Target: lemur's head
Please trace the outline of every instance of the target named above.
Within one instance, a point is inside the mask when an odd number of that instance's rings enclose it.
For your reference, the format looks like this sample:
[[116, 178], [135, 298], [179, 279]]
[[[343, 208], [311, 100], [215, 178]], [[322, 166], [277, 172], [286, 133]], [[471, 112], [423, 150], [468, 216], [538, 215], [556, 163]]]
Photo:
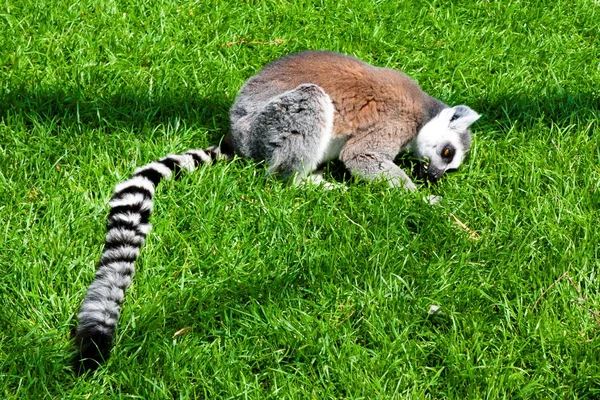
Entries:
[[428, 165], [423, 162], [420, 166], [422, 173], [426, 173], [428, 179], [433, 182], [437, 181], [446, 171], [457, 169], [465, 158], [471, 146], [471, 133], [468, 127], [481, 116], [466, 105], [460, 105], [450, 108], [445, 108], [422, 127], [414, 141], [412, 147], [415, 154], [423, 161], [428, 160]]

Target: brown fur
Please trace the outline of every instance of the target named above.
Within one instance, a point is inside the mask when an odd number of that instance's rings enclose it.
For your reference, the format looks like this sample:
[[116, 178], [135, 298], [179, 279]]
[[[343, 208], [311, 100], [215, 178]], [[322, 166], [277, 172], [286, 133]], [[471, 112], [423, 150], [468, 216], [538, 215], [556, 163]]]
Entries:
[[267, 66], [247, 84], [263, 85], [265, 79], [278, 87], [281, 92], [292, 89], [303, 83], [313, 83], [323, 88], [330, 97], [335, 108], [334, 123], [334, 136], [345, 136], [353, 142], [360, 142], [362, 137], [376, 131], [386, 143], [386, 147], [392, 145], [396, 150], [394, 156], [417, 134], [417, 130], [427, 118], [430, 105], [435, 100], [421, 90], [416, 82], [401, 72], [391, 69], [375, 67], [352, 57], [330, 52], [303, 52], [278, 59]]

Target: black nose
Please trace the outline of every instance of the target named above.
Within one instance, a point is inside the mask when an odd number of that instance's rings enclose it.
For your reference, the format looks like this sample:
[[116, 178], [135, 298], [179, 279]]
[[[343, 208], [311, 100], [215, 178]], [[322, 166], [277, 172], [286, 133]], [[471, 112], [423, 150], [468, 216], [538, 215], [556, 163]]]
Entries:
[[428, 180], [432, 182], [432, 183], [436, 183], [441, 177], [444, 173], [444, 170], [439, 169], [429, 165], [428, 170]]

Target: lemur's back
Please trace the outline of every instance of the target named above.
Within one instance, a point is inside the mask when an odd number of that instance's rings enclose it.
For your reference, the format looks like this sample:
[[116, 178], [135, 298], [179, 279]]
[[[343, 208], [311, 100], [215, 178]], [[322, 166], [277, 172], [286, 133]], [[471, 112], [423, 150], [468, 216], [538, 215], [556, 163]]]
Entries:
[[334, 125], [334, 135], [345, 135], [359, 131], [382, 117], [404, 123], [419, 123], [426, 118], [432, 107], [438, 112], [444, 105], [423, 92], [412, 79], [398, 71], [384, 68], [375, 67], [353, 57], [325, 51], [306, 51], [281, 58], [268, 65], [256, 75], [250, 79], [241, 91], [237, 103], [232, 111], [232, 117], [235, 118], [236, 106], [243, 108], [245, 112], [253, 108], [243, 101], [244, 97], [252, 98], [255, 103], [260, 99], [266, 101], [279, 94], [305, 83], [317, 84], [329, 95], [335, 108]]

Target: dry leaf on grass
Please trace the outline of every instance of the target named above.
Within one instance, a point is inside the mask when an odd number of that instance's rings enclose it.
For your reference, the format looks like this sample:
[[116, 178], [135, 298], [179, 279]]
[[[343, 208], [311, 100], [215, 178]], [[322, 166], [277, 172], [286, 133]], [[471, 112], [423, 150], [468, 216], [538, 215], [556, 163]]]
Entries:
[[230, 47], [237, 44], [261, 45], [278, 45], [284, 43], [288, 41], [287, 39], [277, 39], [270, 41], [248, 41], [247, 39], [243, 38], [235, 41], [222, 44], [222, 46]]
[[453, 214], [450, 214], [451, 217], [456, 223], [460, 228], [467, 232], [472, 240], [480, 240], [480, 236], [477, 232], [472, 230], [468, 227]]
[[182, 335], [187, 334], [191, 329], [191, 327], [185, 327], [179, 330], [174, 333], [173, 338], [175, 338]]

